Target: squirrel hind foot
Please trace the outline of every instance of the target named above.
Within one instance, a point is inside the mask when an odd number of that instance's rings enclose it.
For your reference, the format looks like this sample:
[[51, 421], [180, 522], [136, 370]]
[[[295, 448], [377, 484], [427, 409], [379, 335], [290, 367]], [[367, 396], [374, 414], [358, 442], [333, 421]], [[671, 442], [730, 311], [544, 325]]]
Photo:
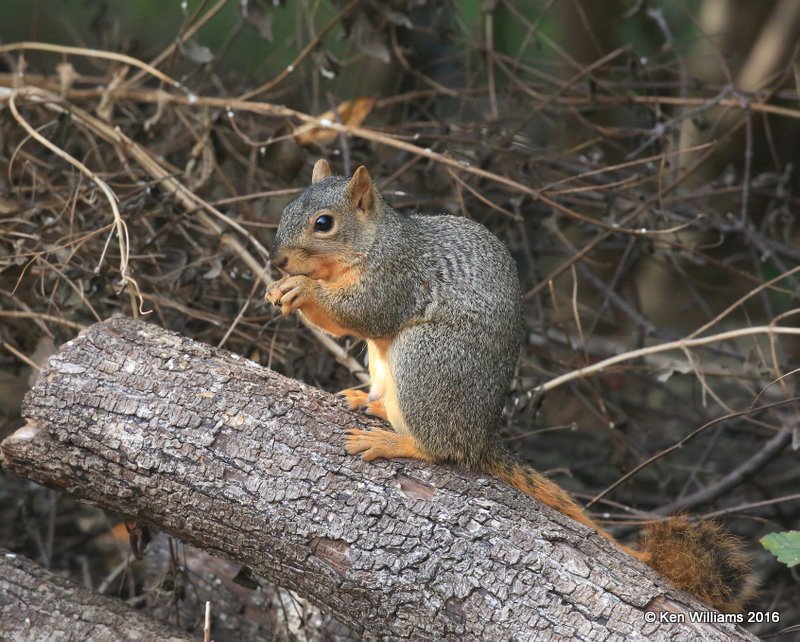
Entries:
[[430, 455], [422, 449], [413, 437], [396, 433], [392, 431], [377, 429], [373, 430], [349, 429], [344, 439], [346, 452], [352, 455], [361, 454], [364, 460], [369, 461], [380, 458], [386, 459], [407, 458], [431, 462], [433, 461]]
[[673, 585], [694, 595], [720, 611], [730, 613], [743, 611], [744, 606], [756, 595], [756, 584], [751, 572], [752, 564], [751, 556], [743, 550], [742, 540], [725, 531], [720, 523], [712, 521], [692, 523], [683, 515], [649, 525], [642, 533], [641, 548], [646, 555], [648, 564], [671, 581]]

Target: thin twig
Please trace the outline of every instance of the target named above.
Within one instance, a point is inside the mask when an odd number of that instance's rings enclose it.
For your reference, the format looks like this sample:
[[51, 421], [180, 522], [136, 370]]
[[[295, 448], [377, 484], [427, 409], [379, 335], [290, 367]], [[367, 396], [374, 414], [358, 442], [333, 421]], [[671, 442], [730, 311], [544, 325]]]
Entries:
[[799, 401], [800, 397], [793, 397], [754, 408], [752, 407], [742, 411], [734, 412], [715, 418], [697, 428], [674, 444], [650, 457], [622, 476], [616, 481], [592, 499], [585, 507], [588, 508], [629, 479], [651, 464], [683, 446], [689, 441], [698, 435], [712, 427], [728, 420], [746, 416]]
[[631, 351], [602, 360], [589, 366], [577, 369], [548, 381], [535, 388], [533, 392], [538, 394], [547, 392], [567, 383], [603, 372], [612, 365], [629, 361], [653, 354], [675, 350], [685, 351], [689, 349], [738, 338], [762, 334], [771, 336], [780, 334], [795, 335], [800, 335], [800, 328], [776, 326], [755, 326], [757, 327], [742, 328], [700, 338], [687, 338], [651, 346]]
[[762, 448], [739, 466], [713, 484], [709, 485], [694, 493], [680, 498], [665, 506], [660, 507], [656, 512], [663, 515], [674, 514], [713, 500], [721, 496], [740, 484], [763, 468], [783, 451], [790, 441], [792, 432], [790, 428], [783, 428], [776, 435], [766, 442]]
[[[120, 254], [120, 261], [119, 268], [123, 286], [130, 285], [135, 296], [139, 303], [133, 307], [134, 313], [142, 311], [143, 300], [136, 281], [128, 274], [128, 257], [129, 239], [127, 227], [119, 211], [117, 204], [118, 199], [109, 186], [91, 170], [78, 160], [52, 143], [30, 126], [20, 114], [16, 106], [16, 98], [18, 94], [28, 98], [31, 93], [24, 90], [14, 90], [8, 98], [10, 111], [17, 122], [29, 135], [57, 156], [76, 168], [94, 182], [105, 196], [110, 206], [115, 224]], [[55, 105], [58, 101], [57, 97], [51, 97]], [[38, 95], [41, 90], [34, 90], [34, 94]], [[65, 111], [60, 106], [59, 111]]]
[[172, 87], [186, 90], [180, 83], [149, 64], [131, 56], [115, 52], [80, 47], [76, 47], [39, 42], [26, 42], [13, 43], [5, 45], [0, 45], [0, 53], [30, 49], [72, 55], [110, 60], [139, 68]]
[[360, 0], [351, 0], [348, 4], [343, 7], [311, 40], [288, 66], [267, 83], [241, 95], [237, 101], [246, 101], [270, 90], [279, 84], [294, 71], [302, 62], [320, 43], [323, 37], [331, 30], [352, 10], [359, 4]]

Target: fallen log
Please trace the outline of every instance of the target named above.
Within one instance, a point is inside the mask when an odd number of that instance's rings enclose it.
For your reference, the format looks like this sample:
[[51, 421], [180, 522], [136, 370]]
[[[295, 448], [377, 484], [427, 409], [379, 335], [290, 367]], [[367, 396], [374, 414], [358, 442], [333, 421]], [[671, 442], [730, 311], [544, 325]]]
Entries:
[[0, 444], [1, 463], [10, 471], [170, 533], [213, 554], [231, 559], [302, 595], [366, 638], [459, 640], [544, 639], [754, 640], [748, 633], [729, 623], [692, 623], [692, 612], [722, 617], [687, 595], [671, 589], [666, 580], [589, 530], [489, 477], [408, 461], [367, 463], [345, 454], [341, 441], [344, 428], [379, 426], [382, 422], [347, 410], [342, 400], [223, 350], [215, 349], [143, 322], [117, 317], [93, 326], [54, 355], [25, 400], [23, 412], [29, 423]]
[[79, 586], [23, 557], [0, 549], [0, 640], [12, 640], [16, 642], [27, 642], [81, 640], [88, 642], [117, 642], [121, 640], [132, 640], [174, 642], [188, 642], [195, 639], [174, 628], [136, 611], [120, 600], [101, 595]]

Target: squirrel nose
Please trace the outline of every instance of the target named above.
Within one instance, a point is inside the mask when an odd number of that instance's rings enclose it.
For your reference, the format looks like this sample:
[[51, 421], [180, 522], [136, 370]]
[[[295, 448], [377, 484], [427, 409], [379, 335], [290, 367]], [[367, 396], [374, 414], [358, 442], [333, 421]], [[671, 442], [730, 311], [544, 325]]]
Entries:
[[273, 265], [280, 269], [284, 268], [288, 263], [288, 257], [281, 257], [274, 261], [273, 260]]

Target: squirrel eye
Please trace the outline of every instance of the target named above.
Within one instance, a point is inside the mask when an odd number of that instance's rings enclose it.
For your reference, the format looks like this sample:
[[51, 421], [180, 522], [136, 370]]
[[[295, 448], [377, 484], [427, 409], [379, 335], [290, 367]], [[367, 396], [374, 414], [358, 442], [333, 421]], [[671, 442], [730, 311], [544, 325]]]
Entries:
[[324, 214], [317, 217], [314, 223], [314, 231], [324, 232], [332, 230], [334, 221], [332, 216]]

